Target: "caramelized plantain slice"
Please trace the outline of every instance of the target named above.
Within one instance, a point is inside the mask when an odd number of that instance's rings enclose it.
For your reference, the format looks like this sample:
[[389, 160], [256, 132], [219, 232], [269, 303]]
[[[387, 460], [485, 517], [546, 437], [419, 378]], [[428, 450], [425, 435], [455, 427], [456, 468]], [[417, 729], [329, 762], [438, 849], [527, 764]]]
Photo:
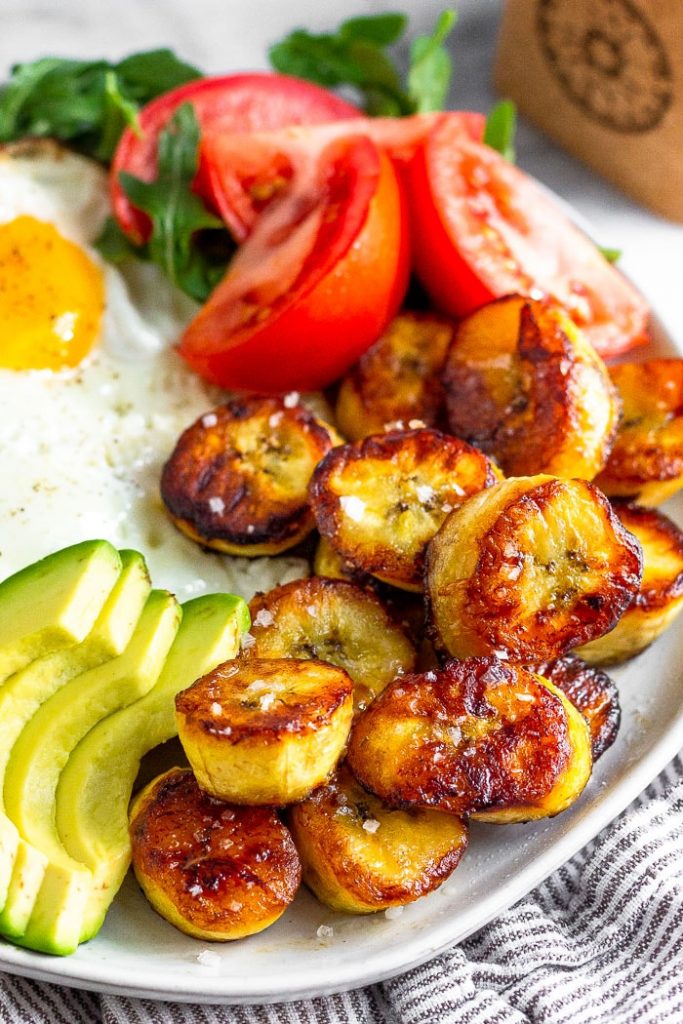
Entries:
[[354, 565], [343, 558], [326, 538], [321, 536], [316, 547], [313, 562], [313, 571], [316, 576], [345, 580], [364, 586], [372, 583], [372, 577], [358, 569]]
[[251, 632], [255, 641], [244, 657], [273, 658], [317, 659], [343, 668], [354, 682], [355, 707], [364, 708], [393, 678], [415, 669], [416, 652], [402, 628], [397, 625], [375, 595], [349, 582], [318, 577], [310, 577], [291, 582], [255, 597], [250, 604], [252, 623]]
[[563, 477], [593, 478], [605, 465], [617, 428], [620, 408], [617, 393], [602, 360], [565, 312], [549, 302], [511, 295], [487, 304], [461, 322], [446, 360], [443, 376], [451, 431], [493, 455], [507, 475], [521, 476], [544, 472]]
[[683, 485], [683, 359], [658, 359], [641, 363], [618, 365], [610, 368], [610, 375], [620, 394], [623, 407], [623, 418], [611, 453], [606, 466], [596, 481], [603, 491], [610, 496], [628, 498], [644, 506], [657, 506], [677, 492]]
[[283, 805], [301, 800], [330, 776], [346, 746], [353, 714], [353, 682], [343, 669], [317, 660], [256, 659], [227, 661], [176, 696], [176, 714], [180, 740], [201, 788], [213, 796], [238, 804]]
[[198, 543], [229, 554], [251, 556], [273, 555], [293, 547], [312, 530], [314, 523], [307, 496], [307, 488], [314, 467], [336, 441], [334, 432], [302, 406], [277, 397], [252, 395], [236, 398], [201, 417], [182, 434], [162, 473], [161, 494], [170, 516], [178, 528]]
[[683, 531], [667, 517], [656, 510], [631, 504], [614, 503], [614, 510], [624, 527], [634, 535], [642, 546], [644, 567], [640, 589], [612, 631], [579, 649], [578, 653], [591, 664], [616, 664], [637, 655], [665, 631], [683, 608]]
[[432, 631], [437, 645], [454, 657], [499, 654], [525, 664], [550, 660], [609, 631], [638, 592], [642, 571], [641, 545], [621, 524], [604, 495], [584, 480], [563, 480], [541, 475], [506, 480], [467, 500], [450, 515], [430, 545], [427, 558], [426, 587]]
[[458, 817], [420, 808], [401, 810], [389, 808], [376, 797], [361, 788], [343, 765], [327, 785], [316, 790], [307, 800], [290, 809], [289, 825], [302, 861], [304, 881], [321, 902], [336, 910], [354, 913], [367, 913], [407, 904], [436, 889], [456, 868], [467, 846], [467, 826]]
[[433, 430], [420, 429], [373, 436], [361, 441], [339, 447], [328, 453], [314, 472], [310, 488], [310, 498], [318, 529], [344, 559], [376, 577], [397, 587], [418, 592], [422, 589], [422, 571], [426, 546], [450, 511], [471, 495], [491, 485], [497, 478], [493, 466], [484, 454], [462, 441]]
[[292, 837], [273, 809], [230, 806], [203, 794], [190, 770], [174, 768], [152, 781], [137, 797], [131, 809], [130, 826], [133, 864], [137, 880], [155, 910], [178, 929], [197, 938], [218, 941], [234, 940], [262, 931], [277, 920], [293, 900], [300, 883], [301, 865]]
[[418, 420], [428, 427], [439, 426], [445, 398], [439, 374], [454, 333], [453, 322], [431, 314], [406, 312], [400, 314], [393, 320], [384, 334], [361, 358], [341, 381], [336, 408], [336, 419], [343, 434], [352, 441], [383, 431], [389, 425], [401, 422], [408, 426], [411, 421]]
[[442, 671], [408, 676], [391, 684], [355, 722], [346, 761], [360, 783], [390, 805], [428, 807], [460, 815], [475, 814], [480, 819], [498, 823], [529, 820], [558, 814], [576, 800], [589, 779], [592, 765], [590, 733], [586, 721], [564, 695], [549, 682], [523, 668], [488, 658], [474, 658], [447, 664]]
[[575, 655], [567, 655], [554, 661], [533, 666], [533, 671], [560, 689], [587, 721], [591, 735], [592, 755], [594, 764], [616, 740], [621, 719], [618, 689], [614, 681], [603, 670], [587, 663]]

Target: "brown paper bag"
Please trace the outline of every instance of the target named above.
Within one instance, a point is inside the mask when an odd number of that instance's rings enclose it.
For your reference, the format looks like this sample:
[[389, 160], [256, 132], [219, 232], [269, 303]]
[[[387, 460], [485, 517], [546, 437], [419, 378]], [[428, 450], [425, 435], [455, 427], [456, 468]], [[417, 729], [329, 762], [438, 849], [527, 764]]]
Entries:
[[502, 17], [495, 74], [496, 89], [517, 101], [520, 111], [567, 149], [644, 204], [674, 220], [683, 221], [683, 0], [507, 0]]

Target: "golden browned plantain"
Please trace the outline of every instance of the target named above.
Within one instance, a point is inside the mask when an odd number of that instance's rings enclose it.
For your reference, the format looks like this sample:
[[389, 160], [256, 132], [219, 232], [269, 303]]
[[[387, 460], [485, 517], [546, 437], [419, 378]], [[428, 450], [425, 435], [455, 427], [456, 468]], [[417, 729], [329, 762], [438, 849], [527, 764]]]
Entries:
[[683, 485], [683, 359], [659, 359], [641, 363], [616, 365], [610, 369], [610, 374], [620, 394], [623, 407], [622, 422], [607, 464], [596, 481], [607, 495], [617, 497], [624, 497], [646, 506], [657, 506], [677, 492]]
[[340, 555], [326, 538], [321, 537], [316, 547], [313, 559], [313, 570], [315, 575], [328, 578], [345, 580], [365, 586], [372, 583], [372, 577], [358, 569]]
[[467, 846], [467, 826], [458, 817], [420, 808], [404, 810], [392, 809], [361, 788], [347, 769], [343, 766], [326, 786], [318, 789], [305, 801], [291, 809], [289, 819], [290, 828], [302, 861], [304, 881], [321, 901], [336, 910], [354, 913], [367, 913], [409, 903], [437, 888], [456, 868]]
[[533, 477], [508, 479], [469, 499], [450, 515], [430, 545], [427, 557], [426, 588], [434, 641], [453, 657], [500, 654], [526, 664], [550, 660], [611, 630], [638, 590], [642, 571], [642, 553], [638, 541], [622, 526], [604, 495], [584, 480], [563, 480], [541, 475]]
[[311, 577], [291, 582], [255, 597], [250, 604], [252, 623], [251, 632], [256, 642], [246, 652], [245, 657], [315, 659], [339, 666], [353, 679], [355, 707], [363, 708], [394, 678], [415, 668], [416, 652], [403, 629], [395, 622], [375, 595], [349, 582], [319, 577]]
[[497, 477], [492, 465], [484, 454], [462, 441], [433, 430], [420, 429], [372, 436], [361, 441], [339, 447], [328, 453], [315, 470], [310, 487], [310, 498], [318, 529], [344, 559], [376, 577], [397, 587], [418, 592], [422, 589], [422, 573], [425, 548], [449, 512], [469, 496], [492, 484]]
[[605, 465], [617, 428], [620, 408], [617, 393], [604, 364], [580, 330], [560, 308], [548, 302], [509, 295], [486, 305], [461, 322], [448, 354], [443, 373], [450, 427], [454, 434], [473, 443], [496, 458], [506, 475], [521, 476], [544, 472], [563, 477], [592, 479]]
[[644, 568], [640, 589], [613, 629], [609, 632], [579, 649], [577, 653], [592, 664], [617, 664], [640, 653], [666, 629], [683, 608], [683, 531], [667, 517], [656, 510], [631, 504], [615, 503], [614, 510], [620, 521], [638, 540], [642, 546]]
[[317, 660], [257, 659], [227, 661], [175, 697], [179, 737], [200, 787], [213, 796], [238, 804], [283, 805], [301, 800], [330, 776], [345, 748], [353, 714], [353, 681], [343, 669]]
[[533, 671], [560, 689], [587, 721], [591, 735], [593, 762], [597, 761], [616, 740], [621, 718], [618, 689], [611, 677], [598, 667], [588, 664], [574, 654], [564, 656], [552, 662], [533, 666]]
[[293, 900], [302, 878], [300, 861], [291, 835], [272, 809], [237, 807], [213, 799], [202, 792], [190, 770], [174, 768], [152, 781], [138, 796], [131, 809], [130, 826], [133, 866], [139, 883], [156, 912], [182, 931], [197, 938], [223, 942], [258, 933], [276, 921]]
[[390, 805], [428, 807], [460, 815], [475, 814], [480, 819], [499, 823], [521, 821], [555, 815], [570, 806], [581, 793], [591, 773], [591, 740], [587, 722], [559, 689], [526, 669], [489, 658], [476, 658], [449, 663], [440, 671], [408, 676], [391, 684], [355, 722], [346, 761], [360, 783]]
[[431, 314], [404, 312], [393, 320], [384, 334], [361, 358], [341, 381], [336, 408], [336, 419], [343, 434], [351, 440], [358, 440], [371, 434], [382, 433], [387, 425], [401, 422], [407, 427], [411, 421], [418, 420], [428, 427], [439, 426], [445, 398], [439, 374], [454, 332], [454, 323]]
[[307, 496], [307, 488], [314, 467], [336, 441], [332, 429], [319, 421], [304, 407], [273, 396], [252, 395], [236, 398], [200, 418], [182, 434], [162, 473], [160, 493], [172, 519], [182, 531], [198, 543], [229, 554], [251, 556], [273, 555], [293, 547], [312, 530], [314, 523]]

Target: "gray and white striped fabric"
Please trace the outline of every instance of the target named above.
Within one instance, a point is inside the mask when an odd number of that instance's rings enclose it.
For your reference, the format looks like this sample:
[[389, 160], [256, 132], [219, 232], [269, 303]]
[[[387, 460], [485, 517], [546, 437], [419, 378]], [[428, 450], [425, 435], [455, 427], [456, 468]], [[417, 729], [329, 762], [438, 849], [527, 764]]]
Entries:
[[545, 1024], [679, 1024], [683, 1019], [683, 761], [679, 756], [629, 809], [570, 862], [517, 905], [455, 949], [424, 966], [384, 984], [348, 994], [306, 1002], [259, 1007], [215, 1007], [189, 1006], [90, 994], [1, 975], [0, 1022], [8, 1024], [257, 1024]]

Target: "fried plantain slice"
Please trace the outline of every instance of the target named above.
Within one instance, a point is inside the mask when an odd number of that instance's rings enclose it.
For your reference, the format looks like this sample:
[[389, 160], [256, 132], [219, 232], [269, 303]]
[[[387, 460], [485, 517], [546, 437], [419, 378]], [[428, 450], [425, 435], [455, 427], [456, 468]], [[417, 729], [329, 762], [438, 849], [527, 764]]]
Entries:
[[303, 799], [332, 773], [346, 746], [353, 714], [353, 680], [340, 668], [317, 660], [255, 659], [227, 661], [176, 696], [176, 714], [180, 740], [201, 788], [213, 796], [238, 804], [283, 805]]
[[344, 559], [376, 577], [397, 587], [418, 592], [422, 589], [422, 571], [426, 546], [450, 511], [467, 497], [491, 485], [497, 478], [493, 466], [484, 454], [462, 441], [433, 430], [419, 429], [405, 432], [391, 432], [339, 447], [328, 453], [314, 472], [310, 488], [310, 498], [318, 529]]
[[255, 640], [244, 657], [314, 659], [341, 667], [353, 679], [355, 707], [362, 709], [394, 678], [414, 669], [417, 655], [405, 632], [393, 619], [375, 595], [349, 582], [319, 577], [311, 577], [291, 582], [255, 597], [250, 604], [252, 623], [251, 632]]
[[432, 314], [405, 312], [396, 317], [379, 340], [363, 355], [342, 380], [337, 399], [336, 418], [342, 433], [352, 441], [383, 431], [389, 425], [401, 422], [407, 427], [411, 421], [419, 420], [427, 427], [439, 426], [444, 406], [444, 394], [439, 374], [455, 329], [453, 322]]
[[604, 495], [584, 480], [563, 480], [541, 475], [506, 480], [467, 500], [450, 515], [428, 548], [426, 586], [432, 632], [437, 645], [454, 657], [499, 654], [524, 663], [550, 660], [609, 631], [637, 593], [642, 573], [641, 545], [621, 524]]
[[326, 538], [320, 536], [313, 558], [313, 571], [316, 576], [345, 580], [364, 586], [372, 582], [372, 577], [358, 569], [354, 565], [343, 558]]
[[615, 501], [614, 510], [621, 523], [636, 537], [642, 546], [644, 567], [641, 585], [633, 600], [612, 630], [579, 649], [577, 653], [591, 664], [617, 664], [640, 653], [664, 632], [683, 608], [683, 531], [666, 516], [654, 509]]
[[305, 407], [277, 397], [253, 395], [235, 398], [201, 417], [182, 434], [162, 473], [161, 494], [170, 516], [181, 531], [202, 545], [233, 555], [258, 556], [277, 554], [296, 545], [312, 530], [314, 523], [307, 496], [307, 488], [314, 467], [337, 440], [332, 429], [314, 417]]
[[537, 300], [511, 295], [485, 305], [460, 323], [446, 360], [443, 374], [450, 428], [458, 436], [468, 440], [496, 458], [506, 475], [522, 476], [545, 472], [559, 477], [592, 479], [605, 466], [618, 425], [620, 409], [617, 392], [601, 359], [566, 313], [546, 300]]
[[658, 359], [640, 363], [621, 364], [610, 368], [610, 375], [620, 394], [623, 407], [622, 421], [606, 466], [596, 482], [608, 496], [627, 498], [647, 507], [658, 506], [683, 487], [683, 359]]
[[474, 814], [480, 819], [498, 823], [522, 821], [559, 814], [577, 799], [591, 775], [591, 737], [586, 721], [559, 689], [526, 669], [489, 658], [475, 658], [449, 663], [440, 671], [407, 676], [391, 684], [355, 722], [346, 761], [360, 784], [390, 805], [428, 807], [460, 815]]
[[616, 740], [621, 720], [621, 712], [617, 686], [610, 676], [598, 667], [589, 664], [573, 654], [564, 656], [554, 661], [533, 666], [533, 671], [560, 689], [587, 721], [591, 735], [592, 755], [594, 764]]
[[289, 825], [303, 864], [303, 879], [319, 900], [333, 909], [353, 913], [368, 913], [407, 904], [436, 889], [456, 868], [467, 846], [468, 831], [465, 823], [458, 817], [420, 808], [402, 810], [389, 808], [376, 797], [361, 788], [346, 767], [342, 766], [326, 786], [319, 788], [304, 802], [293, 807], [289, 814]]
[[292, 837], [273, 809], [230, 806], [203, 793], [190, 770], [174, 768], [152, 781], [137, 797], [131, 809], [130, 824], [133, 866], [138, 882], [155, 910], [178, 929], [197, 938], [216, 941], [229, 941], [257, 933], [274, 923], [292, 902], [300, 884], [301, 864]]

